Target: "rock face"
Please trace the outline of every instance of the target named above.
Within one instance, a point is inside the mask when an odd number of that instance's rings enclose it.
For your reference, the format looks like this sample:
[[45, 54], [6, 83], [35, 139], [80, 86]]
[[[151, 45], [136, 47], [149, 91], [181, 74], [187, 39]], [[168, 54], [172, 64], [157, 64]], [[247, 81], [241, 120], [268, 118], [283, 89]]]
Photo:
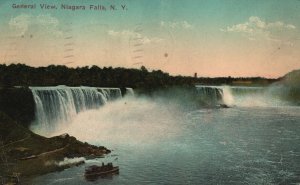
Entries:
[[14, 174], [18, 174], [18, 176], [21, 180], [30, 177], [55, 171], [70, 167], [70, 165], [58, 165], [61, 160], [62, 162], [66, 158], [95, 157], [101, 157], [106, 154], [110, 153], [111, 151], [101, 146], [95, 146], [78, 141], [75, 137], [70, 136], [67, 134], [50, 138], [46, 138], [35, 134], [26, 128], [19, 124], [18, 124], [4, 113], [0, 112], [0, 175], [4, 177], [10, 177]]
[[25, 87], [19, 88], [12, 87], [10, 88], [7, 87], [3, 88], [0, 87], [0, 111], [3, 112], [20, 124], [21, 124], [27, 128], [34, 119], [35, 113], [35, 106], [32, 93], [30, 89]]

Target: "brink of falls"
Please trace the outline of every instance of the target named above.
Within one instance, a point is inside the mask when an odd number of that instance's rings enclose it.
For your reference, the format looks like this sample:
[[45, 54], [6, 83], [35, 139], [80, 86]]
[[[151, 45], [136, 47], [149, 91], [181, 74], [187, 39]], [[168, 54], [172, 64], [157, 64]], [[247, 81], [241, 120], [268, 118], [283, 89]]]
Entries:
[[44, 135], [54, 130], [59, 126], [67, 124], [71, 122], [74, 117], [79, 113], [86, 110], [92, 109], [96, 109], [102, 106], [108, 102], [122, 97], [121, 90], [118, 88], [108, 88], [86, 87], [76, 87], [58, 86], [56, 87], [30, 87], [34, 98], [36, 110], [35, 111], [35, 121], [32, 125], [32, 129], [37, 132]]

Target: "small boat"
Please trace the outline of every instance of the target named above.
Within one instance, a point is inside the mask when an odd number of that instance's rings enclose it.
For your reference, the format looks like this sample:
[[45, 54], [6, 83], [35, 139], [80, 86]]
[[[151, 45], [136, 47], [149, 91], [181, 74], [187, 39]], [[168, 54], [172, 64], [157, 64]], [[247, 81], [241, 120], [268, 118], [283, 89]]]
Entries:
[[85, 169], [85, 177], [87, 178], [100, 177], [98, 176], [102, 177], [113, 174], [118, 174], [119, 172], [119, 167], [117, 166], [114, 167], [112, 163], [109, 163], [105, 165], [102, 162], [102, 166], [95, 165], [89, 166], [89, 167]]

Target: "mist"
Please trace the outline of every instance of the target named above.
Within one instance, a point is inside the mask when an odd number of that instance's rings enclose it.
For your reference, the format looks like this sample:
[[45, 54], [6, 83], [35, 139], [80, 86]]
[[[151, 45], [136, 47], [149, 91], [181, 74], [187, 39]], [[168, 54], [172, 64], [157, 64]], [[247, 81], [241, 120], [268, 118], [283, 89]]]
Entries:
[[173, 88], [168, 90], [155, 92], [149, 96], [136, 96], [132, 95], [110, 101], [96, 109], [87, 109], [67, 117], [68, 123], [65, 119], [59, 120], [59, 116], [54, 124], [48, 123], [46, 128], [42, 128], [42, 131], [34, 130], [38, 133], [47, 133], [46, 136], [53, 136], [67, 133], [76, 137], [77, 139], [98, 145], [110, 146], [113, 144], [138, 144], [140, 145], [153, 144], [181, 136], [184, 128], [181, 123], [186, 122], [185, 116], [188, 112], [200, 109], [215, 108], [220, 108], [220, 105], [225, 104], [232, 108], [237, 107], [272, 107], [289, 106], [294, 103], [285, 100], [279, 95], [283, 88], [274, 85], [267, 87], [243, 87], [221, 86], [209, 86], [197, 87], [197, 90], [189, 88]]
[[184, 115], [177, 106], [172, 106], [160, 100], [156, 101], [150, 98], [140, 97], [126, 97], [107, 104], [99, 109], [82, 112], [76, 116], [70, 124], [59, 126], [57, 131], [52, 133], [52, 135], [56, 135], [64, 133], [68, 133], [80, 140], [89, 142], [93, 144], [103, 144], [106, 146], [110, 146], [117, 143], [121, 143], [125, 145], [130, 144], [134, 145], [139, 144], [145, 145], [148, 144], [153, 144], [177, 137], [180, 133], [181, 115]]

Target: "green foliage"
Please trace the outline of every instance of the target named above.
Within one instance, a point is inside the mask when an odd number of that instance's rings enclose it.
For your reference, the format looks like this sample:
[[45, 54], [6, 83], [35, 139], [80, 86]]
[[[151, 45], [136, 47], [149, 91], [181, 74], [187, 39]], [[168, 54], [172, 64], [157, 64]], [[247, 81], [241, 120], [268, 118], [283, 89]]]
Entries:
[[23, 64], [14, 64], [8, 65], [2, 64], [0, 67], [0, 87], [23, 86], [54, 86], [58, 85], [77, 86], [86, 86], [109, 87], [130, 87], [138, 89], [142, 92], [153, 92], [154, 90], [163, 89], [176, 86], [192, 86], [196, 84], [208, 84], [212, 85], [233, 84], [235, 80], [242, 81], [249, 81], [260, 84], [265, 83], [270, 83], [276, 80], [272, 79], [271, 80], [257, 77], [255, 78], [234, 78], [230, 77], [210, 78], [202, 78], [183, 76], [170, 76], [169, 74], [159, 70], [148, 71], [144, 65], [139, 69], [116, 68], [108, 67], [101, 68], [95, 65], [90, 67], [86, 66], [84, 67], [70, 68], [60, 65], [52, 65], [45, 67], [34, 68]]
[[65, 66], [59, 66], [51, 65], [47, 67], [40, 67], [36, 68], [24, 65], [25, 64], [12, 64], [10, 65], [0, 65], [0, 87], [23, 86], [54, 86], [58, 85], [79, 86], [87, 86], [110, 87], [128, 87], [151, 90], [176, 85], [190, 84], [194, 83], [193, 78], [187, 77], [173, 77], [168, 74], [163, 72], [160, 70], [150, 72], [143, 66], [139, 69], [114, 68], [110, 67], [99, 68], [98, 66], [86, 67], [68, 68]]

